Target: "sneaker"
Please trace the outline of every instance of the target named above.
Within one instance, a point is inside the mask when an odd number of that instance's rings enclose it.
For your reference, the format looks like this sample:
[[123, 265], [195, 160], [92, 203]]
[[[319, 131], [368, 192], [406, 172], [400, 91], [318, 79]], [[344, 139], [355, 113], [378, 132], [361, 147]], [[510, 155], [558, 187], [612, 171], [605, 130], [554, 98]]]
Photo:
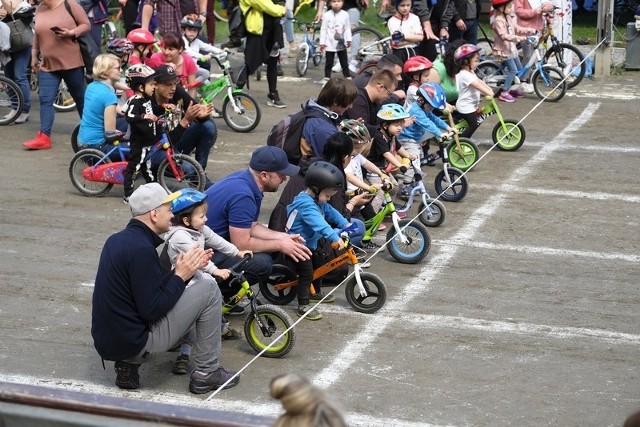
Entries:
[[210, 115], [211, 118], [221, 118], [223, 117], [223, 113], [214, 106]]
[[222, 340], [238, 340], [243, 338], [242, 333], [235, 329], [230, 327], [224, 332], [222, 332], [221, 337]]
[[311, 309], [309, 305], [302, 305], [304, 306], [299, 306], [296, 313], [298, 317], [302, 317], [305, 316], [305, 319], [309, 320], [314, 321], [322, 319], [322, 314], [315, 309]]
[[[219, 389], [226, 382], [236, 374], [236, 372], [226, 370], [222, 367], [220, 367], [215, 371], [207, 374], [198, 371], [194, 371], [191, 376], [189, 387], [190, 392], [196, 394], [202, 394], [210, 391]], [[236, 386], [239, 382], [240, 378], [237, 376], [222, 388], [227, 389]]]
[[357, 66], [358, 65], [357, 61], [353, 60], [351, 60], [349, 64], [349, 69], [351, 73], [356, 74], [357, 74], [358, 71]]
[[342, 70], [341, 65], [338, 61], [332, 68], [332, 72], [337, 73], [341, 72]]
[[270, 56], [272, 57], [276, 57], [277, 58], [279, 56], [280, 46], [278, 42], [275, 42], [270, 52]]
[[115, 383], [119, 388], [131, 390], [140, 388], [139, 372], [138, 371], [140, 364], [133, 364], [125, 362], [115, 362], [114, 367], [116, 374], [116, 379]]
[[534, 93], [534, 89], [532, 84], [524, 82], [520, 85], [520, 87], [523, 91], [526, 94], [530, 94]]
[[173, 374], [180, 375], [187, 374], [189, 365], [190, 356], [186, 354], [180, 354], [174, 362], [172, 370]]
[[[336, 299], [335, 295], [332, 294], [327, 296], [324, 292], [320, 291], [321, 292], [316, 292], [315, 294], [310, 296], [310, 301], [316, 303], [314, 302], [319, 302], [322, 300], [322, 303], [333, 303]], [[326, 297], [326, 298], [327, 299], [321, 300]]]
[[22, 124], [28, 121], [29, 115], [29, 113], [21, 113], [19, 117], [13, 122], [16, 124]]
[[383, 231], [387, 229], [385, 228], [387, 228], [385, 224], [381, 223], [378, 228], [378, 231]]
[[515, 102], [515, 99], [507, 92], [502, 92], [499, 96], [498, 98], [499, 100], [504, 102], [511, 103]]
[[267, 95], [267, 106], [270, 106], [278, 108], [286, 108], [287, 105], [283, 102], [280, 99], [277, 91], [275, 92]]
[[129, 203], [129, 197], [125, 196], [123, 198], [123, 203], [126, 205], [130, 204]]
[[[436, 152], [426, 156], [424, 159], [424, 164], [428, 166], [434, 166], [436, 161], [440, 159], [441, 158], [438, 152]], [[421, 164], [422, 166], [422, 162], [421, 160]]]
[[399, 219], [405, 219], [407, 215], [407, 213], [402, 211], [396, 211], [396, 215], [397, 214]]
[[520, 98], [525, 96], [524, 92], [522, 88], [518, 87], [518, 88], [514, 90], [510, 90], [509, 93], [512, 97], [516, 98]]
[[52, 146], [51, 141], [49, 136], [42, 132], [38, 131], [37, 135], [34, 139], [27, 141], [23, 143], [24, 148], [30, 150], [36, 150], [51, 149]]
[[313, 82], [324, 86], [329, 80], [329, 78], [327, 77], [325, 77], [319, 80]]
[[374, 250], [372, 251], [378, 250], [381, 246], [369, 240], [370, 241], [362, 241], [361, 245], [359, 247], [364, 250]]
[[12, 109], [11, 111], [4, 116], [3, 115], [2, 120], [8, 120], [12, 118], [16, 115], [17, 111]]

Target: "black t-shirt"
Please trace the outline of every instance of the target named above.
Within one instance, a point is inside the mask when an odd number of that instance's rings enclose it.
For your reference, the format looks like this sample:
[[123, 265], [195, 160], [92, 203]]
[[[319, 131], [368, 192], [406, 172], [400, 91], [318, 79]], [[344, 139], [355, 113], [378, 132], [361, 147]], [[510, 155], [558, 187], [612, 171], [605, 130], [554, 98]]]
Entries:
[[[384, 154], [391, 151], [397, 152], [401, 147], [400, 143], [398, 142], [396, 138], [388, 138], [379, 128], [374, 135], [372, 145], [369, 153], [366, 158], [383, 171], [387, 165], [387, 161], [384, 157]], [[392, 144], [395, 144], [395, 148], [392, 150]]]

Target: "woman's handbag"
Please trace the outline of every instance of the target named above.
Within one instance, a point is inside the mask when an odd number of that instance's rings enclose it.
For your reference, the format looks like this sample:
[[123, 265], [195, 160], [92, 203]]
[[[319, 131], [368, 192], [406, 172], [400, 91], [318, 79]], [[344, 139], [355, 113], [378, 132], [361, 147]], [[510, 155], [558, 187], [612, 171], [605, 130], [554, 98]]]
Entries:
[[10, 52], [12, 53], [20, 51], [30, 47], [33, 45], [33, 32], [30, 26], [24, 23], [23, 19], [16, 19], [12, 14], [12, 21], [6, 22], [10, 29]]
[[[89, 33], [78, 37], [76, 39], [79, 45], [82, 58], [85, 68], [85, 74], [90, 75], [93, 73], [93, 66], [95, 58], [101, 53], [99, 48]], [[67, 0], [64, 0], [64, 4], [67, 11], [72, 17], [78, 27], [78, 22], [72, 12]]]

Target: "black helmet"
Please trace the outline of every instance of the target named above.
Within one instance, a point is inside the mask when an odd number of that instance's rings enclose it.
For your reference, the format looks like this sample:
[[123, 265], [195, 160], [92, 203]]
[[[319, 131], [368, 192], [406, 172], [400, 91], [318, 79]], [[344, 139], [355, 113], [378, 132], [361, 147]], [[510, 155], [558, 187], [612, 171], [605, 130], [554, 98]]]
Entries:
[[344, 173], [334, 165], [325, 161], [315, 161], [308, 169], [305, 175], [305, 186], [313, 191], [316, 196], [324, 189], [328, 188], [333, 189], [344, 190]]

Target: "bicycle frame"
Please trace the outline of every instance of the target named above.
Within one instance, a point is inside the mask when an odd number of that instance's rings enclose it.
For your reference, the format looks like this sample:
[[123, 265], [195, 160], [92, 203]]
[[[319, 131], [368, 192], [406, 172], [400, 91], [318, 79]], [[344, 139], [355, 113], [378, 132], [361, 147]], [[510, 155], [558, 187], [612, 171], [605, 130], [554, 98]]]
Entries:
[[[478, 124], [480, 124], [489, 117], [493, 115], [497, 115], [498, 120], [501, 124], [502, 127], [505, 133], [509, 131], [506, 128], [505, 122], [503, 117], [499, 109], [494, 97], [485, 97], [490, 102], [482, 106], [479, 110], [480, 114], [478, 116]], [[454, 125], [460, 134], [464, 132], [468, 127], [468, 123], [466, 119], [462, 119]]]
[[391, 183], [386, 182], [382, 185], [381, 189], [384, 195], [384, 199], [382, 207], [376, 214], [375, 216], [365, 221], [365, 226], [366, 230], [362, 241], [369, 241], [378, 230], [380, 225], [387, 215], [391, 215], [395, 232], [400, 237], [402, 244], [408, 244], [408, 237], [402, 232], [399, 223], [400, 218], [399, 217], [394, 203], [390, 194], [390, 191], [392, 187]]
[[[362, 62], [373, 57], [381, 57], [384, 51], [390, 50], [391, 35], [382, 39], [376, 41], [372, 43], [367, 44], [363, 46], [361, 45], [356, 54], [358, 60]], [[379, 44], [382, 48], [378, 48]]]
[[231, 67], [229, 61], [225, 58], [222, 62], [218, 57], [214, 56], [214, 58], [223, 71], [223, 75], [214, 81], [199, 87], [198, 91], [201, 95], [203, 104], [209, 104], [222, 92], [226, 89], [226, 93], [223, 99], [228, 99], [237, 115], [243, 113], [232, 95], [235, 93], [243, 93], [242, 89], [236, 89], [231, 75]]

